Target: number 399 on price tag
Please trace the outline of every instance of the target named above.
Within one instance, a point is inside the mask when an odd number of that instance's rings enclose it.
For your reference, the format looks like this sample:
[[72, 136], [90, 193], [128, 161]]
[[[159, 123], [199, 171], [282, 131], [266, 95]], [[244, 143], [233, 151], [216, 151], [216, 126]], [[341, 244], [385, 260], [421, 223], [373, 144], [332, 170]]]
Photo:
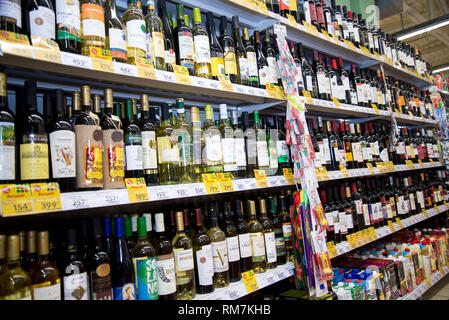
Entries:
[[250, 270], [246, 272], [241, 273], [242, 277], [246, 290], [248, 294], [258, 290], [258, 284], [253, 270]]
[[60, 195], [60, 191], [59, 184], [50, 182], [51, 183], [41, 183], [31, 184], [31, 192], [33, 200], [33, 207], [35, 213], [51, 211], [55, 211], [62, 210]]
[[135, 202], [148, 201], [149, 199], [146, 186], [145, 179], [143, 178], [127, 178], [129, 179], [125, 179], [125, 183], [128, 193], [130, 203], [131, 202]]
[[206, 193], [209, 194], [213, 193], [217, 193], [221, 192], [220, 187], [217, 181], [217, 176], [214, 174], [203, 174], [202, 176], [204, 185], [206, 190]]
[[217, 173], [216, 175], [222, 192], [227, 192], [234, 191], [234, 188], [229, 173]]
[[24, 214], [29, 214], [33, 213], [33, 209], [32, 202], [30, 186], [29, 184], [16, 184], [12, 185], [0, 185], [1, 191], [1, 205], [2, 217]]

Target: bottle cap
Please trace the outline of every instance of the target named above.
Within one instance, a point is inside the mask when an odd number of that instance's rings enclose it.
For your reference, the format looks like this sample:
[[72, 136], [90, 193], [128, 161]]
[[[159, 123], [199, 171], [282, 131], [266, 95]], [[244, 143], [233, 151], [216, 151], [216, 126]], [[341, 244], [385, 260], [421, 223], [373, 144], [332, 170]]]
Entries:
[[155, 230], [157, 233], [161, 233], [165, 231], [164, 224], [164, 217], [163, 213], [156, 213], [155, 216]]
[[17, 235], [11, 235], [7, 237], [7, 260], [18, 260], [20, 257], [19, 240], [19, 236]]
[[221, 104], [219, 105], [220, 109], [220, 119], [226, 119], [228, 118], [227, 111], [227, 105], [225, 104]]
[[117, 217], [114, 219], [115, 229], [115, 236], [118, 237], [123, 237], [124, 235], [124, 231], [123, 218], [121, 217]]
[[148, 94], [141, 94], [140, 99], [141, 110], [144, 111], [148, 111], [149, 109], [149, 107]]
[[138, 217], [137, 220], [138, 236], [139, 238], [148, 236], [147, 235], [146, 220], [146, 218], [144, 217]]
[[205, 105], [205, 119], [208, 120], [212, 120], [213, 122], [213, 109], [211, 105]]
[[82, 105], [85, 106], [90, 106], [91, 104], [91, 95], [90, 86], [84, 85], [81, 88], [82, 101]]
[[201, 24], [201, 13], [200, 8], [193, 8], [193, 17], [194, 23], [198, 23]]
[[48, 231], [40, 231], [42, 232], [38, 232], [37, 236], [38, 248], [38, 255], [48, 255], [49, 253], [49, 235]]
[[199, 109], [198, 107], [191, 107], [190, 113], [191, 115], [191, 122], [193, 123], [197, 123], [201, 122], [200, 118]]

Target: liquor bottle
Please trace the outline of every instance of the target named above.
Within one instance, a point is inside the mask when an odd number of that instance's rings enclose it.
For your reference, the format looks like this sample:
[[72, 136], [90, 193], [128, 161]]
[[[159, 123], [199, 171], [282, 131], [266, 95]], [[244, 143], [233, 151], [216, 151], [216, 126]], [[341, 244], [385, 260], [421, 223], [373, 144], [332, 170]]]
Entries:
[[147, 13], [145, 16], [146, 33], [147, 57], [151, 56], [153, 60], [154, 68], [161, 70], [166, 70], [165, 56], [165, 43], [163, 25], [162, 19], [155, 13], [155, 0], [148, 0], [147, 3]]
[[184, 17], [184, 5], [176, 5], [177, 15], [177, 21], [178, 25], [173, 31], [173, 35], [176, 52], [176, 60], [178, 65], [187, 67], [190, 75], [195, 75], [194, 60], [194, 45], [192, 32], [190, 28], [185, 24]]
[[138, 233], [138, 239], [137, 243], [132, 250], [132, 258], [136, 280], [136, 284], [137, 300], [158, 300], [158, 283], [157, 276], [156, 255], [156, 251], [155, 249], [149, 240], [147, 234], [146, 217], [137, 217]]
[[45, 40], [52, 40], [56, 41], [55, 26], [56, 26], [55, 19], [55, 12], [54, 8], [53, 1], [45, 0], [36, 0], [24, 2], [24, 14], [25, 18], [26, 30], [32, 41], [34, 37], [39, 37]]
[[[301, 43], [298, 43], [297, 47], [298, 47], [299, 58], [301, 59], [301, 66], [304, 82], [304, 90], [308, 91], [313, 98], [318, 98], [318, 88], [317, 79], [312, 67], [307, 60], [305, 56], [303, 47], [302, 47]], [[303, 94], [303, 91], [298, 93]]]
[[66, 237], [66, 251], [64, 259], [62, 263], [63, 267], [61, 270], [64, 270], [63, 277], [63, 286], [64, 300], [89, 300], [89, 289], [86, 262], [82, 260], [78, 252], [77, 245], [77, 236], [76, 229], [71, 228], [67, 230]]
[[204, 138], [203, 131], [201, 127], [201, 123], [199, 109], [198, 107], [192, 107], [190, 111], [191, 122], [192, 126], [192, 150], [193, 164], [195, 173], [193, 179], [194, 182], [202, 182], [202, 174], [205, 168], [202, 162], [204, 142]]
[[190, 214], [189, 209], [185, 208], [183, 209], [184, 225], [184, 229], [187, 236], [191, 239], [193, 239], [195, 232], [193, 225], [190, 222]]
[[265, 89], [267, 83], [270, 83], [268, 78], [269, 72], [267, 59], [265, 58], [260, 40], [260, 35], [258, 31], [254, 31], [254, 36], [257, 58], [258, 77], [259, 83], [259, 87]]
[[163, 103], [161, 107], [162, 111], [162, 122], [156, 133], [158, 156], [158, 162], [159, 184], [163, 185], [170, 184], [179, 184], [179, 152], [177, 142], [172, 141], [175, 135], [173, 126], [171, 125], [168, 110], [168, 104]]
[[2, 133], [2, 143], [0, 147], [0, 164], [2, 168], [0, 172], [0, 184], [10, 184], [14, 182], [16, 178], [16, 153], [15, 122], [15, 118], [12, 112], [8, 107], [6, 74], [0, 72], [0, 129]]
[[[90, 47], [94, 47], [104, 49], [106, 49], [105, 32], [105, 17], [103, 5], [101, 0], [81, 0], [81, 54], [85, 55], [89, 55], [90, 51]], [[112, 25], [109, 25], [109, 31]]]
[[155, 213], [155, 234], [154, 245], [156, 252], [156, 258], [158, 286], [158, 294], [160, 300], [174, 300], [175, 298], [176, 287], [175, 268], [175, 262], [172, 247], [170, 241], [166, 238], [164, 223], [164, 217], [163, 213]]
[[250, 124], [248, 111], [247, 113], [246, 111], [242, 113], [243, 120], [244, 134], [246, 148], [247, 162], [246, 174], [248, 178], [254, 177], [254, 169], [258, 169], [257, 164], [258, 160], [257, 143], [256, 131], [254, 129]]
[[105, 18], [105, 24], [106, 46], [111, 52], [112, 60], [120, 62], [127, 62], [128, 57], [127, 54], [126, 33], [125, 28], [121, 19], [117, 12], [116, 4], [116, 0], [107, 0], [104, 14]]
[[259, 199], [259, 214], [260, 216], [259, 221], [263, 228], [264, 238], [265, 242], [266, 262], [266, 268], [267, 270], [275, 268], [277, 265], [277, 258], [275, 236], [274, 229], [274, 225], [272, 220], [268, 218], [266, 206], [266, 199]]
[[287, 261], [285, 242], [283, 234], [282, 226], [282, 222], [280, 221], [276, 206], [276, 198], [271, 196], [268, 199], [268, 210], [270, 214], [273, 224], [273, 229], [275, 238], [276, 260], [277, 265], [284, 265]]
[[220, 16], [220, 35], [221, 33], [220, 39], [221, 45], [223, 49], [224, 61], [224, 72], [229, 78], [232, 83], [238, 83], [238, 76], [236, 55], [234, 39], [228, 32], [226, 16]]
[[291, 219], [289, 214], [287, 211], [286, 201], [285, 197], [281, 195], [279, 198], [279, 219], [282, 225], [282, 230], [284, 238], [285, 244], [285, 248], [287, 255], [287, 261], [293, 261], [293, 247], [292, 228]]
[[20, 149], [20, 174], [21, 180], [27, 183], [42, 182], [49, 179], [49, 163], [48, 140], [48, 136], [45, 127], [45, 121], [42, 116], [37, 110], [36, 85], [36, 81], [25, 81], [25, 95], [26, 110], [23, 118], [23, 122], [20, 129], [21, 133], [19, 141]]
[[235, 224], [238, 237], [239, 244], [240, 258], [241, 272], [249, 271], [252, 267], [252, 257], [251, 244], [248, 226], [248, 224], [243, 217], [243, 204], [241, 200], [235, 200]]
[[0, 9], [0, 30], [12, 32], [17, 33], [24, 33], [23, 27], [22, 10], [22, 5], [20, 1], [10, 0], [6, 0], [2, 5]]
[[276, 53], [272, 46], [271, 45], [271, 41], [268, 32], [265, 32], [264, 38], [263, 43], [264, 41], [264, 48], [263, 52], [268, 64], [268, 82], [274, 85], [278, 85], [277, 73], [278, 75], [276, 57]]
[[237, 16], [233, 16], [232, 20], [233, 34], [234, 41], [235, 45], [235, 52], [238, 69], [238, 84], [245, 85], [250, 85], [249, 70], [248, 60], [245, 48], [240, 34], [239, 19]]
[[256, 54], [256, 50], [249, 37], [249, 32], [247, 26], [242, 29], [243, 33], [243, 37], [242, 38], [244, 46], [246, 53], [248, 63], [249, 85], [249, 86], [254, 87], [259, 87], [259, 80], [258, 63]]
[[329, 77], [331, 88], [332, 97], [333, 97], [337, 99], [342, 103], [346, 103], [346, 97], [345, 92], [343, 89], [343, 84], [337, 69], [337, 64], [335, 59], [331, 59], [332, 67], [331, 69], [329, 65], [328, 67], [329, 73]]
[[336, 242], [335, 235], [335, 227], [334, 223], [333, 216], [330, 205], [328, 205], [332, 203], [332, 194], [328, 191], [330, 190], [321, 190], [320, 193], [320, 197], [323, 207], [324, 212], [326, 216], [326, 220], [328, 221], [328, 226], [326, 229], [326, 242], [332, 241]]
[[218, 74], [225, 75], [225, 67], [224, 60], [223, 49], [217, 37], [216, 32], [214, 20], [212, 12], [208, 12], [206, 16], [206, 21], [207, 31], [209, 34], [210, 46], [211, 68], [211, 78], [218, 81]]
[[195, 170], [193, 160], [193, 147], [192, 126], [187, 122], [185, 113], [184, 104], [184, 100], [185, 99], [181, 98], [176, 99], [178, 119], [175, 128], [175, 134], [177, 138], [177, 145], [179, 152], [179, 183], [193, 183], [195, 180], [194, 174]]
[[256, 274], [260, 273], [264, 273], [266, 270], [266, 257], [265, 252], [264, 231], [263, 227], [256, 217], [256, 213], [255, 202], [252, 200], [248, 200], [247, 204], [248, 220], [248, 228], [250, 235], [250, 239], [252, 255], [252, 268]]
[[211, 76], [211, 58], [210, 41], [208, 31], [202, 26], [201, 21], [201, 13], [199, 8], [193, 8], [193, 16], [194, 24], [193, 33], [195, 52], [195, 76], [209, 79]]
[[80, 11], [80, 5], [79, 0], [70, 1], [64, 0], [55, 0], [56, 22], [56, 37], [60, 50], [78, 54], [81, 52], [81, 34]]
[[141, 94], [141, 120], [140, 124], [142, 140], [142, 150], [143, 166], [144, 174], [143, 176], [145, 179], [147, 186], [154, 185], [158, 184], [157, 154], [156, 145], [156, 135], [155, 112], [155, 108], [153, 107], [150, 108], [148, 102], [148, 94]]
[[165, 70], [173, 72], [173, 68], [172, 64], [176, 62], [176, 55], [174, 42], [173, 37], [173, 29], [171, 25], [171, 16], [169, 20], [166, 10], [166, 0], [158, 0], [158, 14], [162, 21], [164, 37], [165, 61]]
[[138, 122], [134, 118], [132, 108], [132, 100], [127, 98], [126, 103], [126, 115], [124, 121], [124, 132], [125, 154], [125, 178], [140, 178], [144, 176], [143, 173], [142, 145], [142, 139], [141, 130]]
[[223, 211], [224, 218], [223, 225], [222, 229], [225, 234], [226, 238], [227, 250], [228, 254], [229, 266], [229, 279], [231, 283], [234, 282], [240, 281], [241, 277], [240, 251], [239, 246], [239, 237], [237, 232], [237, 228], [235, 224], [231, 219], [231, 204], [227, 200], [224, 204], [224, 213]]
[[236, 162], [235, 146], [234, 139], [234, 134], [232, 126], [228, 125], [227, 104], [220, 104], [220, 125], [219, 129], [221, 136], [221, 140], [223, 155], [223, 168], [224, 172], [228, 172], [232, 180], [237, 179], [238, 169]]
[[192, 244], [192, 240], [187, 236], [184, 230], [184, 225], [183, 212], [179, 211], [176, 214], [176, 225], [177, 231], [175, 236], [172, 241], [172, 245], [173, 249], [176, 268], [176, 300], [192, 300], [195, 296], [196, 293], [195, 288], [194, 265]]
[[93, 110], [92, 115], [94, 118], [97, 125], [101, 124], [100, 123], [100, 119], [103, 117], [102, 112], [103, 112], [101, 106], [101, 96], [97, 94], [94, 94], [93, 97]]
[[133, 232], [133, 228], [132, 217], [130, 216], [123, 216], [124, 234], [126, 242], [126, 243], [130, 256], [132, 256], [132, 251], [136, 244], [135, 238]]
[[31, 283], [30, 278], [26, 271], [23, 270], [20, 264], [19, 239], [18, 235], [9, 235], [7, 238], [7, 245], [6, 264], [4, 272], [0, 276], [0, 300], [31, 300], [32, 296], [31, 291]]
[[272, 13], [273, 12], [277, 14], [280, 14], [280, 0], [272, 0], [272, 6], [271, 4], [272, 9]]
[[33, 300], [61, 300], [61, 281], [59, 269], [49, 260], [49, 236], [48, 231], [43, 231], [37, 233], [38, 255], [38, 261], [32, 269], [30, 274], [32, 294]]
[[92, 243], [92, 250], [89, 255], [88, 264], [89, 269], [90, 293], [90, 300], [112, 300], [113, 298], [111, 275], [111, 258], [103, 244], [102, 240], [101, 219], [99, 218], [94, 218], [92, 225], [92, 235], [91, 239]]
[[237, 110], [232, 110], [231, 114], [233, 131], [234, 145], [235, 155], [238, 174], [237, 172], [237, 178], [246, 178], [246, 158], [245, 143], [244, 132], [242, 128], [240, 128], [238, 119], [237, 114]]
[[340, 122], [340, 126], [341, 138], [344, 152], [339, 156], [344, 157], [345, 161], [345, 165], [347, 169], [352, 169], [355, 167], [353, 154], [351, 147], [351, 143], [350, 138], [351, 140], [349, 129], [349, 123], [345, 122]]
[[254, 126], [256, 134], [257, 142], [256, 146], [257, 148], [257, 170], [264, 170], [267, 176], [269, 175], [269, 160], [268, 147], [266, 138], [266, 134], [265, 130], [261, 128], [259, 119], [259, 115], [258, 111], [254, 111]]

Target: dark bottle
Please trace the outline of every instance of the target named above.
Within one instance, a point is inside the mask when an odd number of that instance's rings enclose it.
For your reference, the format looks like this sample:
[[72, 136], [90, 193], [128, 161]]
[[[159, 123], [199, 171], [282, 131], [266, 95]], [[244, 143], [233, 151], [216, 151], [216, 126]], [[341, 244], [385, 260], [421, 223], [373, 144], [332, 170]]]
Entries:
[[237, 64], [235, 46], [233, 37], [229, 34], [227, 26], [227, 20], [226, 16], [220, 16], [220, 35], [221, 33], [220, 39], [221, 45], [223, 49], [224, 63], [225, 75], [227, 75], [232, 83], [238, 83], [238, 79]]
[[361, 186], [361, 182], [360, 180], [357, 182], [352, 182], [351, 185], [352, 192], [351, 194], [351, 198], [353, 205], [353, 209], [355, 213], [354, 218], [354, 220], [357, 220], [357, 224], [360, 231], [366, 228], [367, 226], [365, 223], [363, 209], [363, 202]]
[[343, 208], [345, 215], [346, 222], [347, 234], [351, 234], [355, 232], [353, 216], [350, 203], [347, 198], [345, 184], [341, 184], [340, 188], [341, 204]]
[[142, 93], [141, 98], [141, 123], [140, 123], [142, 142], [143, 170], [145, 181], [147, 186], [156, 185], [158, 184], [157, 150], [156, 147], [156, 123], [155, 108], [148, 105], [148, 95]]
[[[0, 9], [0, 30], [12, 32], [17, 33], [24, 33], [23, 26], [24, 22], [22, 18], [22, 6], [21, 1], [11, 0], [6, 0], [2, 5]], [[23, 9], [25, 10], [25, 6]]]
[[318, 51], [314, 50], [314, 69], [315, 69], [318, 88], [318, 98], [324, 100], [330, 100], [330, 83], [327, 71], [321, 60], [319, 56]]
[[355, 168], [354, 161], [354, 159], [352, 149], [351, 138], [349, 130], [349, 123], [347, 122], [340, 122], [340, 126], [341, 138], [343, 146], [344, 152], [344, 156], [342, 153], [341, 157], [345, 156], [345, 164], [347, 169], [351, 169]]
[[175, 52], [175, 46], [173, 38], [173, 32], [171, 24], [171, 19], [168, 18], [166, 10], [166, 0], [158, 0], [157, 2], [158, 10], [158, 14], [161, 19], [163, 24], [164, 35], [165, 47], [164, 45], [165, 51], [165, 58], [166, 70], [173, 72], [173, 68], [172, 63], [176, 63], [176, 56], [180, 53]]
[[184, 17], [184, 6], [180, 4], [176, 5], [177, 15], [177, 25], [173, 32], [173, 36], [176, 52], [176, 60], [178, 65], [187, 67], [190, 76], [194, 76], [194, 46], [193, 39], [192, 30], [186, 25]]
[[246, 53], [248, 66], [249, 82], [250, 87], [259, 87], [259, 73], [258, 64], [255, 47], [249, 37], [249, 32], [247, 27], [243, 27], [243, 35], [242, 39]]
[[346, 214], [344, 198], [342, 197], [344, 194], [344, 187], [343, 189], [343, 193], [339, 192], [338, 187], [334, 187], [334, 202], [336, 203], [336, 207], [338, 212], [338, 221], [341, 241], [346, 241], [346, 237], [348, 234], [348, 223]]
[[339, 76], [341, 80], [342, 86], [342, 97], [344, 97], [344, 102], [348, 104], [357, 104], [357, 102], [354, 103], [353, 99], [351, 95], [351, 89], [349, 76], [348, 72], [344, 69], [343, 61], [341, 57], [338, 57], [337, 62], [338, 60], [338, 70]]
[[[290, 14], [290, 9], [289, 0], [279, 0], [280, 10], [280, 15], [284, 17], [287, 17], [287, 14]], [[295, 0], [291, 0], [293, 1]]]
[[338, 71], [337, 68], [337, 64], [335, 59], [332, 59], [331, 62], [332, 66], [328, 66], [328, 74], [330, 82], [332, 98], [333, 97], [337, 99], [342, 103], [346, 103], [346, 97], [345, 92], [343, 89], [343, 84]]
[[239, 239], [235, 223], [231, 219], [231, 207], [230, 202], [225, 201], [224, 204], [224, 215], [223, 232], [225, 233], [226, 237], [229, 265], [229, 270], [230, 282], [235, 282], [240, 280], [241, 278], [240, 252], [239, 245]]
[[259, 79], [259, 87], [264, 89], [266, 88], [266, 84], [269, 83], [268, 78], [268, 71], [269, 73], [267, 59], [266, 59], [262, 50], [262, 46], [260, 40], [260, 35], [258, 31], [255, 31], [254, 34], [255, 43], [257, 58], [258, 73]]
[[346, 201], [349, 206], [347, 210], [351, 212], [352, 217], [351, 217], [353, 225], [353, 232], [357, 232], [363, 230], [363, 226], [359, 225], [359, 221], [358, 216], [356, 205], [351, 192], [351, 187], [349, 183], [345, 183], [346, 197]]
[[189, 210], [187, 209], [183, 209], [184, 225], [184, 230], [188, 237], [192, 239], [195, 233], [194, 227], [191, 225], [190, 220]]
[[134, 119], [132, 101], [131, 99], [126, 99], [126, 114], [124, 122], [124, 132], [125, 154], [125, 178], [140, 178], [144, 176], [143, 172], [142, 145], [142, 139], [141, 130], [138, 122]]
[[105, 218], [104, 221], [104, 234], [103, 245], [105, 249], [104, 249], [109, 256], [111, 259], [113, 255], [113, 240], [112, 223], [112, 219], [110, 218]]
[[276, 257], [277, 265], [282, 265], [287, 262], [287, 258], [285, 246], [285, 242], [283, 234], [282, 223], [279, 218], [277, 211], [276, 204], [276, 198], [272, 197], [268, 197], [268, 210], [270, 214], [274, 227], [275, 241], [276, 253]]
[[237, 64], [238, 74], [238, 84], [245, 85], [250, 85], [249, 71], [249, 67], [248, 60], [245, 48], [240, 34], [239, 19], [237, 16], [233, 16], [232, 19], [233, 37], [235, 45], [235, 52]]
[[271, 45], [271, 41], [268, 32], [265, 32], [264, 41], [263, 39], [264, 45], [264, 47], [263, 52], [268, 64], [268, 80], [267, 82], [277, 86], [278, 83], [278, 73], [277, 68], [276, 53], [272, 46]]
[[289, 213], [289, 205], [287, 208], [287, 202], [284, 196], [280, 195], [278, 204], [279, 206], [278, 213], [279, 211], [279, 219], [282, 225], [282, 230], [284, 238], [285, 244], [285, 248], [287, 255], [287, 261], [293, 261], [293, 244], [292, 229], [291, 218]]
[[[314, 71], [312, 67], [307, 60], [305, 56], [303, 47], [302, 47], [301, 43], [298, 43], [297, 47], [298, 47], [299, 58], [301, 59], [301, 66], [303, 75], [304, 83], [304, 89], [309, 92], [312, 98], [318, 98], [318, 85], [316, 76]], [[303, 94], [301, 91], [299, 94]]]
[[272, 9], [271, 11], [277, 14], [280, 14], [280, 0], [271, 0], [272, 4]]
[[328, 223], [328, 227], [326, 229], [326, 242], [333, 241], [336, 243], [334, 221], [332, 213], [331, 208], [328, 203], [327, 198], [329, 198], [329, 203], [333, 202], [332, 201], [332, 197], [331, 193], [327, 195], [326, 194], [326, 190], [321, 190], [320, 195], [321, 202], [323, 206], [324, 212], [326, 216], [326, 219]]
[[293, 41], [288, 41], [288, 46], [289, 44], [290, 51], [295, 62], [296, 68], [296, 76], [295, 78], [299, 95], [303, 95], [303, 90], [305, 90], [304, 82], [303, 77], [301, 62], [297, 54], [295, 44]]
[[[16, 151], [15, 119], [14, 115], [8, 106], [7, 89], [7, 81], [6, 74], [0, 72], [0, 127], [2, 131], [2, 146], [0, 154], [1, 158], [0, 163], [2, 169], [0, 172], [0, 184], [10, 184], [15, 182], [16, 178], [16, 162], [17, 164]], [[3, 21], [5, 18], [2, 11], [0, 18], [0, 23], [8, 23], [8, 21]]]
[[249, 271], [252, 267], [252, 252], [249, 232], [248, 225], [246, 221], [243, 217], [243, 204], [241, 200], [235, 200], [235, 224], [239, 242], [240, 256], [241, 272]]
[[63, 274], [63, 294], [64, 300], [89, 300], [89, 290], [87, 270], [86, 265], [86, 261], [83, 260], [78, 253], [77, 246], [77, 236], [76, 229], [67, 229], [66, 248], [66, 253], [63, 261], [61, 270]]
[[339, 200], [338, 195], [335, 188], [328, 188], [328, 195], [327, 200], [329, 204], [329, 211], [331, 212], [334, 225], [334, 235], [335, 243], [337, 244], [342, 242], [342, 238], [340, 225], [339, 208], [338, 203], [339, 205]]
[[74, 128], [73, 127], [69, 120], [64, 117], [64, 94], [62, 90], [58, 89], [54, 91], [55, 101], [53, 113], [55, 117], [51, 122], [49, 126], [49, 138], [51, 162], [50, 165], [52, 172], [52, 181], [58, 182], [60, 187], [61, 192], [69, 192], [74, 191], [76, 184], [76, 144]]
[[214, 20], [212, 12], [208, 12], [206, 16], [206, 22], [207, 30], [209, 33], [210, 48], [211, 60], [211, 75], [213, 80], [218, 80], [218, 74], [225, 74], [225, 70], [223, 49], [217, 37], [216, 32]]
[[274, 120], [274, 129], [277, 129], [278, 133], [276, 145], [277, 154], [278, 158], [278, 170], [277, 175], [283, 175], [283, 169], [292, 167], [290, 153], [290, 149], [286, 142], [286, 136], [284, 123], [286, 123], [282, 117], [276, 117]]
[[319, 31], [323, 30], [326, 31], [326, 24], [324, 12], [324, 7], [325, 5], [319, 0], [315, 0], [315, 5], [317, 20], [316, 26]]
[[114, 219], [115, 227], [115, 234], [113, 240], [113, 248], [114, 253], [112, 256], [112, 283], [114, 300], [136, 300], [135, 277], [132, 262], [124, 232], [124, 225], [122, 216]]
[[134, 238], [132, 227], [132, 218], [129, 216], [123, 218], [124, 229], [124, 233], [126, 241], [127, 246], [129, 250], [130, 255], [132, 256], [132, 251], [136, 244], [136, 242]]
[[35, 230], [31, 230], [26, 232], [26, 253], [25, 258], [23, 262], [22, 268], [27, 272], [30, 272], [31, 270], [37, 262], [37, 245], [36, 247], [37, 241], [37, 234]]

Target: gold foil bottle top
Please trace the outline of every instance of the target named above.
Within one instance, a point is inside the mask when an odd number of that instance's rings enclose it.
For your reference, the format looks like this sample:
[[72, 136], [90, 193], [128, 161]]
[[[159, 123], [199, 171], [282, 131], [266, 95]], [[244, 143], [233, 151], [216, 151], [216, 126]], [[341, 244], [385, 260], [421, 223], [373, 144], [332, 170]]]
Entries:
[[182, 211], [178, 211], [177, 213], [176, 211], [176, 226], [178, 231], [184, 231], [184, 222], [183, 213]]
[[20, 252], [21, 252], [25, 251], [26, 245], [26, 235], [25, 231], [19, 231], [19, 235], [18, 233], [19, 239], [19, 244]]
[[104, 92], [104, 108], [113, 109], [113, 90], [111, 89], [105, 89]]
[[6, 235], [0, 234], [0, 259], [4, 259], [6, 256]]
[[213, 120], [213, 109], [211, 105], [205, 105], [205, 119], [208, 120]]
[[90, 106], [91, 104], [91, 95], [90, 86], [85, 85], [81, 87], [82, 105], [85, 106]]
[[80, 92], [76, 91], [75, 91], [73, 92], [72, 93], [72, 110], [81, 110], [80, 101]]
[[249, 32], [247, 27], [244, 27], [243, 30], [243, 40], [249, 40]]
[[266, 200], [264, 199], [259, 199], [259, 209], [261, 214], [265, 214], [267, 213], [266, 208]]
[[12, 235], [7, 237], [7, 260], [18, 260], [20, 257], [19, 238], [19, 236], [17, 235]]
[[37, 237], [38, 251], [38, 255], [48, 255], [49, 253], [49, 235], [48, 231], [41, 231], [43, 232], [38, 232]]
[[134, 118], [137, 114], [137, 100], [134, 98], [132, 98], [132, 107]]
[[29, 254], [35, 253], [37, 250], [37, 240], [36, 242], [37, 232], [34, 230], [32, 230], [27, 232], [26, 248], [26, 252]]
[[124, 117], [125, 117], [125, 104], [122, 100], [120, 103], [121, 112], [121, 116]]
[[141, 94], [140, 99], [141, 107], [141, 111], [149, 111], [149, 107], [148, 94]]
[[101, 111], [101, 96], [99, 95], [95, 95], [93, 96], [94, 100], [94, 113], [98, 113], [98, 115]]
[[198, 107], [191, 107], [191, 120], [192, 124], [194, 122], [200, 122], [200, 118], [199, 109]]
[[0, 96], [2, 96], [6, 97], [7, 95], [7, 78], [5, 73], [0, 73]]
[[248, 200], [247, 205], [248, 212], [248, 216], [255, 216], [256, 214], [255, 201], [251, 200]]

